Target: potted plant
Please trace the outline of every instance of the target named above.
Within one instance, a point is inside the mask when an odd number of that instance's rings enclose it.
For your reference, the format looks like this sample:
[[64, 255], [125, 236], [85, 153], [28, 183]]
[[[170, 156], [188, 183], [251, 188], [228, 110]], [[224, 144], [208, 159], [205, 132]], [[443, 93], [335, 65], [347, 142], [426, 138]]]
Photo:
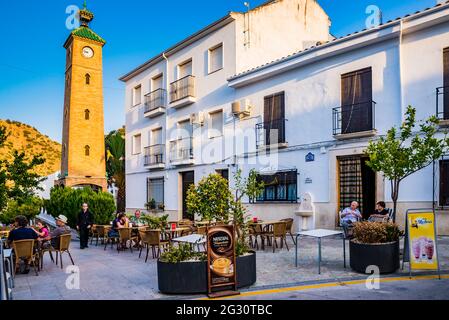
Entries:
[[403, 233], [399, 228], [397, 224], [392, 223], [372, 222], [365, 221], [354, 224], [353, 233], [354, 238], [350, 242], [350, 265], [353, 270], [362, 273], [366, 273], [369, 266], [378, 266], [380, 274], [394, 273], [400, 266], [400, 259], [399, 254], [400, 250], [399, 241]]
[[164, 215], [160, 217], [148, 215], [145, 215], [141, 216], [141, 218], [151, 229], [156, 230], [162, 230], [166, 229], [168, 223], [167, 219], [168, 220], [169, 215]]
[[146, 207], [148, 211], [155, 210], [156, 208], [156, 203], [155, 199], [151, 199], [150, 201], [145, 204]]
[[[237, 284], [239, 288], [250, 286], [256, 282], [256, 253], [249, 249], [247, 236], [248, 222], [246, 210], [241, 201], [245, 194], [249, 197], [257, 196], [264, 186], [257, 182], [255, 171], [251, 171], [250, 176], [246, 179], [242, 179], [240, 170], [235, 174], [235, 197], [229, 188], [228, 181], [217, 174], [212, 174], [202, 179], [197, 186], [191, 186], [187, 196], [187, 207], [190, 215], [200, 217], [202, 221], [214, 221], [218, 224], [234, 224], [236, 235], [236, 264]], [[159, 290], [163, 293], [172, 294], [207, 293], [207, 265], [205, 253], [194, 252], [191, 246], [180, 245], [179, 247], [170, 247], [161, 257], [158, 261], [158, 276]]]

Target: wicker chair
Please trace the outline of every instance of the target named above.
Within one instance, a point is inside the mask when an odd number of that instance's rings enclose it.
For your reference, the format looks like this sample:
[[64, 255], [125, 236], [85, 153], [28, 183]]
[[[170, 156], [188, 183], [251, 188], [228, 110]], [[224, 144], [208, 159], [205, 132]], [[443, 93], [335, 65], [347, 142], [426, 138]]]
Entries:
[[202, 235], [206, 235], [207, 233], [207, 227], [205, 226], [199, 226], [197, 229], [197, 234]]
[[71, 238], [71, 234], [66, 234], [59, 236], [59, 247], [53, 249], [56, 253], [56, 265], [58, 265], [58, 256], [60, 257], [61, 267], [61, 269], [63, 269], [63, 265], [62, 256], [63, 253], [67, 253], [72, 263], [72, 265], [75, 265], [73, 259], [69, 250], [70, 248]]
[[112, 227], [105, 227], [104, 234], [104, 250], [106, 250], [108, 244], [111, 244], [111, 249], [112, 249], [114, 244], [116, 244], [118, 245], [119, 240], [119, 236], [110, 236], [109, 232], [112, 230]]
[[261, 242], [262, 250], [264, 250], [265, 244], [265, 238], [267, 234], [267, 233], [263, 231], [262, 226], [263, 225], [257, 224], [250, 224], [249, 228], [249, 232], [250, 246], [255, 249], [259, 250], [258, 236], [260, 238]]
[[279, 238], [280, 240], [280, 247], [282, 250], [284, 242], [288, 252], [289, 248], [286, 239], [287, 227], [287, 223], [285, 222], [279, 222], [274, 224], [273, 225], [273, 230], [266, 234], [267, 237], [272, 239], [273, 241], [272, 245], [274, 254], [276, 248], [278, 247], [277, 240], [275, 239]]
[[[145, 232], [148, 234], [148, 238], [147, 249], [148, 251], [149, 249], [150, 245], [152, 249], [153, 258], [159, 258], [161, 252], [161, 248], [164, 249], [168, 246], [169, 246], [170, 242], [165, 240], [161, 240], [161, 231], [159, 230], [150, 230]], [[157, 247], [157, 252], [156, 250]]]
[[15, 269], [17, 270], [19, 267], [21, 259], [27, 261], [28, 265], [33, 264], [34, 269], [37, 277], [38, 276], [39, 262], [39, 257], [37, 253], [35, 253], [34, 248], [35, 240], [22, 240], [18, 241], [14, 241], [13, 246], [15, 257]]
[[98, 244], [99, 236], [98, 231], [98, 227], [100, 227], [94, 224], [91, 228], [90, 231], [91, 243], [90, 241], [91, 246], [95, 237], [96, 239], [96, 247]]
[[127, 247], [128, 242], [129, 244], [129, 248], [132, 254], [133, 250], [133, 241], [137, 242], [138, 238], [138, 237], [132, 234], [132, 228], [120, 228], [119, 230], [118, 228], [119, 236], [119, 241], [117, 245], [117, 251], [120, 251], [120, 249], [126, 249]]
[[286, 222], [286, 231], [291, 237], [294, 245], [295, 244], [296, 246], [296, 242], [294, 237], [292, 231], [294, 220], [291, 218], [286, 218], [288, 219], [283, 219], [279, 221]]

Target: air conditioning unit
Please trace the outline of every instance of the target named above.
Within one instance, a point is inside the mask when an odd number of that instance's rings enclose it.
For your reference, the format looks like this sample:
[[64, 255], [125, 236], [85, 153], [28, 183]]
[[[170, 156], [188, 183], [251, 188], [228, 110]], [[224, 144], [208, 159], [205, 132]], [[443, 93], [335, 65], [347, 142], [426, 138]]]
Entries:
[[190, 115], [190, 123], [193, 125], [200, 125], [200, 126], [204, 125], [205, 118], [204, 116], [204, 112], [197, 112], [199, 113], [194, 113]]
[[245, 117], [250, 116], [252, 107], [249, 100], [247, 99], [242, 99], [244, 100], [233, 102], [232, 105], [232, 113], [237, 116], [241, 117]]

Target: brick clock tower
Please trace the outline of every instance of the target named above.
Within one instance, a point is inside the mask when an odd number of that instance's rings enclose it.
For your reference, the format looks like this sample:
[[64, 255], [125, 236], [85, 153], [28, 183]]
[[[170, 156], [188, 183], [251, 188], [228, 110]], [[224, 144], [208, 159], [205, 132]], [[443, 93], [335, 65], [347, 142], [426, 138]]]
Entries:
[[88, 27], [95, 16], [85, 7], [79, 11], [80, 27], [72, 31], [64, 45], [66, 53], [65, 90], [63, 122], [61, 175], [56, 184], [71, 187], [91, 187], [95, 190], [101, 190], [106, 191], [107, 187], [105, 156], [103, 94], [102, 49], [106, 42]]

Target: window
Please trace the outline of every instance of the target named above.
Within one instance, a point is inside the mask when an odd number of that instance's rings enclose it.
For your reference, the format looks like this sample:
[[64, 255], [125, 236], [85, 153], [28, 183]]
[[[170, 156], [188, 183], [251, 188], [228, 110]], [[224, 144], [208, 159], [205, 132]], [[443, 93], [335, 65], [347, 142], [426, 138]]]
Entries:
[[163, 177], [158, 179], [148, 179], [147, 182], [147, 203], [151, 203], [153, 199], [156, 206], [156, 207], [152, 209], [162, 209], [164, 205], [164, 181]]
[[353, 133], [358, 132], [368, 131], [373, 129], [373, 120], [372, 105], [373, 101], [372, 90], [372, 69], [369, 68], [364, 69], [345, 74], [341, 76], [341, 134]]
[[85, 120], [90, 120], [90, 113], [89, 109], [85, 109], [85, 113], [84, 111], [85, 116]]
[[219, 70], [223, 68], [223, 45], [221, 44], [211, 49], [209, 49], [209, 73], [212, 73]]
[[178, 79], [181, 79], [186, 77], [190, 75], [192, 75], [192, 60], [189, 60], [183, 63], [178, 66]]
[[86, 145], [85, 148], [85, 156], [90, 156], [90, 146]]
[[163, 88], [163, 75], [161, 74], [151, 80], [151, 91], [155, 91]]
[[220, 170], [216, 170], [217, 175], [218, 174], [223, 178], [229, 181], [229, 170], [227, 169], [218, 169]]
[[160, 145], [162, 144], [162, 128], [157, 128], [159, 129], [152, 130], [151, 135], [151, 146]]
[[264, 132], [265, 145], [273, 145], [286, 142], [285, 139], [285, 92], [281, 92], [268, 96], [264, 97]]
[[86, 85], [89, 85], [90, 83], [91, 78], [90, 74], [86, 74], [85, 77], [85, 81]]
[[261, 174], [256, 178], [260, 182], [264, 182], [265, 186], [264, 190], [261, 195], [257, 198], [257, 202], [270, 202], [272, 201], [297, 202], [297, 173], [296, 169], [291, 171], [287, 171], [275, 173], [276, 174], [266, 175]]
[[133, 136], [132, 147], [132, 154], [135, 155], [140, 154], [141, 152], [141, 134], [140, 134]]
[[221, 111], [217, 111], [219, 112], [210, 113], [210, 126], [208, 131], [209, 137], [209, 138], [213, 138], [222, 136], [223, 134], [223, 112]]
[[443, 65], [444, 63], [443, 70], [443, 87], [444, 85], [443, 92], [443, 98], [444, 102], [443, 103], [444, 115], [444, 119], [449, 119], [449, 48], [445, 48], [443, 52], [443, 61], [444, 59]]
[[142, 89], [141, 84], [133, 89], [133, 106], [137, 106], [137, 105], [141, 104], [142, 96]]

